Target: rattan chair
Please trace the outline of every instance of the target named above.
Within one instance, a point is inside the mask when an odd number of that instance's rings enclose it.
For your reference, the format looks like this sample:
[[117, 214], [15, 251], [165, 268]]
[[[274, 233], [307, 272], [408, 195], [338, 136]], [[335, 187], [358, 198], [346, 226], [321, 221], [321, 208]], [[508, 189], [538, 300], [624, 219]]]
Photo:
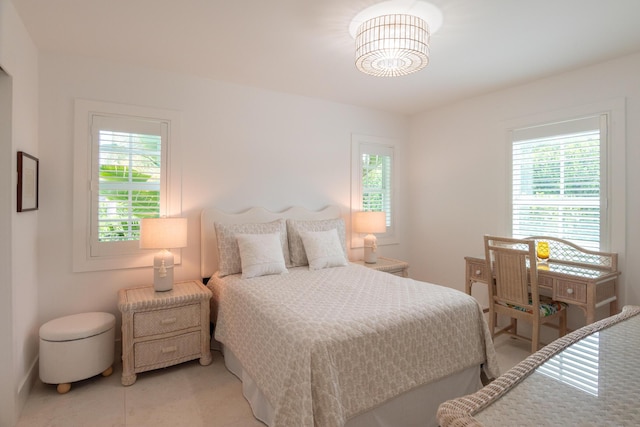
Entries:
[[[489, 325], [492, 337], [505, 333], [519, 339], [530, 341], [532, 353], [539, 349], [540, 326], [558, 319], [557, 325], [552, 323], [547, 326], [558, 329], [560, 336], [566, 335], [567, 316], [566, 304], [544, 296], [540, 296], [538, 286], [537, 263], [534, 240], [485, 236], [485, 253], [487, 265], [491, 266], [494, 282], [490, 287], [489, 318]], [[531, 339], [518, 334], [517, 327], [518, 320], [523, 320], [532, 324], [532, 335]], [[510, 324], [496, 331], [498, 314], [505, 315], [511, 318]]]

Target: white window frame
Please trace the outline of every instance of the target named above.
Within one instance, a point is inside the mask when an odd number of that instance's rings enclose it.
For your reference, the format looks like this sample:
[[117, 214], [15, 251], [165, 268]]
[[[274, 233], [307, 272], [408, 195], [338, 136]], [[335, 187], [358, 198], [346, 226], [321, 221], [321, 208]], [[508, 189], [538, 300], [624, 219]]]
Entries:
[[[97, 190], [97, 182], [91, 177], [96, 174], [97, 158], [95, 151], [98, 147], [92, 134], [93, 117], [106, 116], [122, 123], [126, 129], [129, 120], [155, 122], [166, 130], [167, 141], [163, 149], [163, 161], [160, 216], [180, 216], [182, 212], [181, 207], [181, 165], [179, 148], [181, 115], [175, 111], [79, 99], [75, 99], [74, 167], [73, 224], [73, 271], [76, 272], [143, 267], [153, 265], [153, 251], [139, 249], [137, 241], [99, 243], [101, 250], [92, 252], [92, 237], [98, 231], [91, 228], [97, 226], [94, 221], [92, 190]], [[181, 262], [181, 250], [173, 250], [176, 265]]]
[[555, 111], [518, 119], [511, 120], [505, 123], [506, 144], [507, 150], [506, 163], [507, 175], [506, 179], [507, 203], [505, 234], [512, 236], [512, 134], [514, 130], [560, 122], [585, 117], [606, 114], [608, 118], [606, 151], [601, 155], [605, 162], [606, 175], [601, 178], [601, 185], [607, 187], [603, 190], [607, 198], [601, 201], [602, 219], [600, 245], [600, 251], [614, 251], [619, 253], [623, 252], [626, 245], [625, 228], [626, 209], [625, 148], [626, 143], [625, 122], [625, 100], [621, 98], [608, 101]]
[[[357, 212], [362, 210], [362, 196], [363, 192], [362, 179], [362, 154], [377, 154], [390, 155], [391, 159], [391, 186], [390, 208], [389, 217], [390, 223], [385, 233], [376, 234], [378, 245], [398, 244], [397, 233], [397, 220], [398, 216], [397, 197], [397, 185], [398, 179], [397, 166], [398, 150], [396, 141], [392, 139], [357, 134], [353, 134], [351, 142], [352, 148], [352, 189], [351, 212]], [[364, 235], [357, 233], [352, 233], [351, 248], [362, 248], [364, 245]]]

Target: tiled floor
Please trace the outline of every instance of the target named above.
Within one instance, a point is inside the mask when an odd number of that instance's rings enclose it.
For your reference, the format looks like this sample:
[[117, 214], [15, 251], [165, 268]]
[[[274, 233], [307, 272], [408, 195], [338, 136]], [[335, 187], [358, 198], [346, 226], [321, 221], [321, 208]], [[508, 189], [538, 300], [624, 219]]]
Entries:
[[[213, 351], [213, 364], [203, 368], [197, 360], [161, 370], [139, 374], [134, 386], [125, 387], [120, 384], [121, 364], [116, 364], [114, 374], [105, 378], [100, 376], [74, 383], [70, 392], [59, 396], [54, 385], [46, 385], [37, 381], [19, 420], [18, 427], [127, 426], [168, 426], [259, 427], [264, 425], [255, 419], [248, 404], [242, 395], [240, 381], [226, 369], [220, 352]], [[498, 336], [495, 344], [502, 373], [528, 356], [529, 344]]]

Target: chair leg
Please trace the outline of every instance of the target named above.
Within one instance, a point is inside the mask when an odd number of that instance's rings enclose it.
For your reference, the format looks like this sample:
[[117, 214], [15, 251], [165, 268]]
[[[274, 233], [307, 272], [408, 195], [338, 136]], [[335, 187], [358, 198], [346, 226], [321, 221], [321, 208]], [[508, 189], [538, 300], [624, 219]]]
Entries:
[[566, 335], [567, 331], [567, 310], [565, 309], [561, 311], [561, 312], [559, 320], [560, 324], [559, 325], [559, 331], [560, 337]]
[[532, 327], [533, 325], [532, 336], [532, 353], [535, 353], [539, 348], [540, 323], [539, 321], [534, 321]]
[[495, 331], [496, 323], [497, 313], [494, 312], [490, 310], [489, 315], [489, 327], [492, 340], [494, 339], [495, 335]]

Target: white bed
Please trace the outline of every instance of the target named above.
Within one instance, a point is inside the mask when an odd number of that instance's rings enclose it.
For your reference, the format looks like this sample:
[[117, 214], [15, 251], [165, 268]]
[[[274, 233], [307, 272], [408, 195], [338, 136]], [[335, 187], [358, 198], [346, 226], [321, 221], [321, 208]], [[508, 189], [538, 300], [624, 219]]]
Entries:
[[[239, 273], [219, 277], [219, 258], [215, 224], [265, 224], [282, 218], [314, 222], [290, 224], [340, 224], [340, 208], [330, 207], [316, 212], [293, 208], [281, 213], [274, 213], [261, 209], [253, 209], [240, 214], [227, 214], [214, 209], [205, 209], [202, 214], [202, 274], [213, 293], [212, 319], [216, 325], [215, 338], [223, 344], [226, 367], [242, 380], [244, 393], [256, 417], [270, 426], [413, 426], [436, 425], [436, 409], [442, 401], [474, 392], [480, 388], [480, 368], [482, 364], [490, 378], [498, 375], [495, 353], [481, 309], [473, 298], [455, 290], [399, 277], [352, 264], [314, 270], [291, 262], [301, 249], [291, 245], [291, 253], [287, 258], [287, 273], [243, 279]], [[290, 238], [297, 233], [296, 227], [287, 231]], [[344, 250], [344, 228], [339, 236]], [[309, 257], [315, 269], [317, 265], [315, 258]], [[227, 256], [225, 248], [221, 261]]]

